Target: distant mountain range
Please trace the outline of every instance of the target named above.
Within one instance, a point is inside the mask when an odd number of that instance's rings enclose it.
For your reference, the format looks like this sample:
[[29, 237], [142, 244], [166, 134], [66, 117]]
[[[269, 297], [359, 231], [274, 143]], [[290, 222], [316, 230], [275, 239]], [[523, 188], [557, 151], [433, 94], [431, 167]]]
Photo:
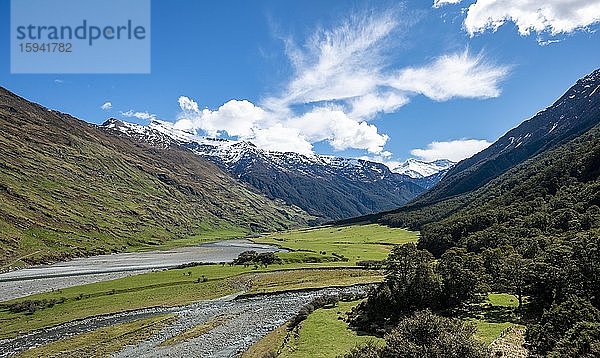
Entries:
[[319, 155], [306, 155], [290, 152], [276, 152], [260, 149], [250, 142], [201, 137], [175, 128], [172, 123], [156, 120], [145, 126], [121, 121], [113, 118], [106, 121], [101, 127], [112, 134], [126, 137], [161, 148], [176, 146], [185, 148], [200, 156], [210, 160], [240, 180], [252, 186], [269, 198], [282, 200], [289, 204], [294, 205], [323, 220], [342, 219], [390, 209], [403, 205], [436, 184], [453, 163], [445, 160], [430, 163], [414, 160], [410, 160], [393, 172], [384, 164], [365, 160]]

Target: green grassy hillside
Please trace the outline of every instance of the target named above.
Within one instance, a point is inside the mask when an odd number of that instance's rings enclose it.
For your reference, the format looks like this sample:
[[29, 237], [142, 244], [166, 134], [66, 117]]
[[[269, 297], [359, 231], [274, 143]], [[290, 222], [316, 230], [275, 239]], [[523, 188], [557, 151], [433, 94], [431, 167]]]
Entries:
[[111, 136], [91, 125], [64, 114], [41, 107], [0, 88], [0, 219], [0, 267], [20, 262], [37, 263], [77, 256], [106, 253], [143, 245], [159, 244], [168, 240], [207, 234], [225, 229], [243, 232], [281, 229], [305, 223], [308, 217], [304, 212], [272, 201], [233, 179], [214, 165], [189, 152], [175, 148], [159, 149]]

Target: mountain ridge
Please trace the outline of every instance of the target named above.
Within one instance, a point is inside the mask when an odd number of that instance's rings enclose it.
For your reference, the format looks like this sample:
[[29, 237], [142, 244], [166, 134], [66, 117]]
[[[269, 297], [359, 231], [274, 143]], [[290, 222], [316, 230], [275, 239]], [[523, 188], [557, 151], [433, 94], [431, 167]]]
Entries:
[[213, 138], [199, 137], [176, 128], [173, 123], [155, 120], [145, 126], [126, 122], [116, 119], [109, 119], [100, 126], [115, 135], [124, 136], [159, 147], [180, 146], [210, 160], [240, 180], [252, 186], [271, 199], [280, 199], [291, 205], [298, 206], [312, 215], [321, 217], [323, 221], [348, 217], [390, 209], [402, 205], [428, 189], [444, 175], [439, 173], [425, 177], [413, 178], [407, 175], [393, 172], [384, 164], [361, 159], [348, 158], [320, 155], [307, 155], [291, 152], [273, 152], [260, 149], [250, 142]]
[[392, 171], [401, 174], [403, 174], [415, 179], [419, 179], [439, 174], [441, 172], [445, 173], [457, 163], [446, 159], [440, 159], [432, 161], [425, 161], [411, 158], [392, 169]]
[[592, 128], [600, 119], [600, 69], [597, 69], [579, 80], [572, 86], [557, 100], [553, 104], [509, 131], [487, 148], [471, 157], [461, 161], [451, 168], [442, 180], [433, 188], [415, 201], [415, 203], [431, 203], [476, 189], [516, 165], [544, 151], [560, 145]]

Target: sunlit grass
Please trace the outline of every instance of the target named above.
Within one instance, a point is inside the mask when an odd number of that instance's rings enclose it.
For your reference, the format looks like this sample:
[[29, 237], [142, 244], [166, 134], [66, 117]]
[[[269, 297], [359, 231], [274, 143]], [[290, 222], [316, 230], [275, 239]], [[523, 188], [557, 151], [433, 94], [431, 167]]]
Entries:
[[352, 263], [363, 260], [382, 260], [386, 258], [393, 246], [417, 241], [418, 233], [399, 228], [392, 228], [376, 224], [367, 225], [335, 226], [296, 230], [274, 233], [252, 240], [258, 243], [277, 245], [295, 252], [287, 254], [277, 254], [284, 260], [302, 256], [320, 257], [324, 260], [333, 260], [340, 257], [345, 257]]

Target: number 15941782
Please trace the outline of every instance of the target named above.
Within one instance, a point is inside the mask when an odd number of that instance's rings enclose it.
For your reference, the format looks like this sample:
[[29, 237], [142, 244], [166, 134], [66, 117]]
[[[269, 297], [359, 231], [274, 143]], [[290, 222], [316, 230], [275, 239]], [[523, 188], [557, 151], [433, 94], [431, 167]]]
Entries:
[[53, 42], [45, 43], [37, 43], [20, 43], [19, 46], [21, 52], [33, 52], [37, 53], [38, 52], [53, 53], [57, 52], [62, 53], [68, 53], [72, 52], [72, 43]]

